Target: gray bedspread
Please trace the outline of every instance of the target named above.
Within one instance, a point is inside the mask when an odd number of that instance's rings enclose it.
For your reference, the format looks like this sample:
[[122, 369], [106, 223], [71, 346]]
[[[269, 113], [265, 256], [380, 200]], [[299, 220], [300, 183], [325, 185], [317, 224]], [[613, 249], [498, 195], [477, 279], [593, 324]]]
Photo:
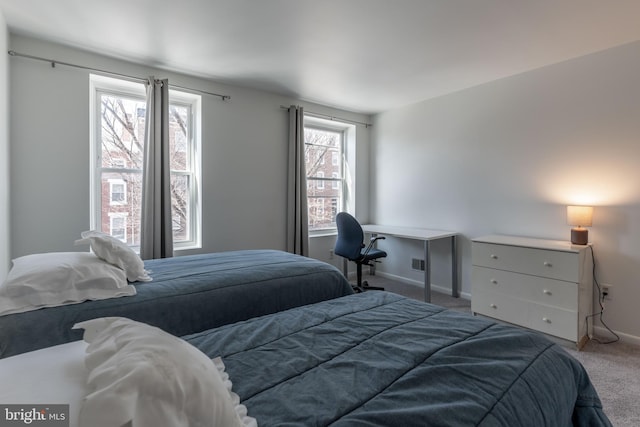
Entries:
[[93, 318], [108, 316], [122, 316], [157, 326], [175, 335], [183, 335], [303, 305], [351, 294], [352, 290], [342, 273], [335, 267], [320, 261], [276, 250], [246, 250], [179, 257], [146, 261], [144, 266], [151, 271], [152, 282], [134, 282], [137, 292], [135, 296], [96, 301], [37, 310], [29, 312], [0, 316], [0, 358], [81, 339], [82, 331], [70, 329], [75, 323]]
[[597, 395], [584, 368], [563, 349], [536, 332], [504, 325], [385, 292], [367, 292], [323, 302], [183, 337], [212, 357], [221, 356], [236, 392], [260, 426], [545, 426], [610, 426]]

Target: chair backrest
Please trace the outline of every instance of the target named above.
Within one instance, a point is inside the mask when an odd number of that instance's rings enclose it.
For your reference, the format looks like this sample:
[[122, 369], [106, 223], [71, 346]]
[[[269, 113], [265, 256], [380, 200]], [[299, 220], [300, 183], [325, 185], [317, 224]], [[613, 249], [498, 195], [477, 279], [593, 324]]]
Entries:
[[352, 261], [356, 260], [360, 258], [364, 240], [364, 234], [362, 228], [356, 219], [351, 215], [345, 212], [339, 212], [336, 217], [336, 222], [338, 234], [334, 250], [334, 253], [338, 255], [346, 258]]

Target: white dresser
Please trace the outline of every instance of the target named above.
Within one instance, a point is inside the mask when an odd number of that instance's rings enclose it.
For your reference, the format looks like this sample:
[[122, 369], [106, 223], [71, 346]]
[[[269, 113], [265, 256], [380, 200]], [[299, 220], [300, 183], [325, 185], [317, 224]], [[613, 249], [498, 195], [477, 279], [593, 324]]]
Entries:
[[587, 316], [592, 313], [593, 295], [592, 264], [591, 248], [587, 246], [572, 245], [569, 241], [558, 241], [499, 235], [491, 235], [472, 240], [472, 312], [533, 329], [574, 342], [580, 349], [587, 341], [587, 320], [591, 331], [592, 318]]

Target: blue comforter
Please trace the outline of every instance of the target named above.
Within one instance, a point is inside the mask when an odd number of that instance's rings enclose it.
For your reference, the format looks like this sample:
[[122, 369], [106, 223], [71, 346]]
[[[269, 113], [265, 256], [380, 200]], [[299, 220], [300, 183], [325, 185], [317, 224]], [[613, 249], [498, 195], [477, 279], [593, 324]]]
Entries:
[[535, 332], [508, 326], [384, 292], [367, 292], [327, 301], [183, 337], [212, 357], [221, 356], [233, 383], [233, 388], [260, 426], [521, 426], [610, 426], [598, 397], [583, 367], [563, 349]]
[[151, 271], [152, 282], [134, 282], [138, 295], [42, 309], [29, 312], [0, 316], [0, 358], [81, 339], [82, 331], [70, 329], [75, 323], [93, 318], [108, 316], [122, 316], [157, 326], [175, 335], [183, 335], [303, 305], [351, 294], [352, 290], [342, 273], [335, 267], [320, 261], [276, 250], [245, 250], [145, 261], [145, 268]]

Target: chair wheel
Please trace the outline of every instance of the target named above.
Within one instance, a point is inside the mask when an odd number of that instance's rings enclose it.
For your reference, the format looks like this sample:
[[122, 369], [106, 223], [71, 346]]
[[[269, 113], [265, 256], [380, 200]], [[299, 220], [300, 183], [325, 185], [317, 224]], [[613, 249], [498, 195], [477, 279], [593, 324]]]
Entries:
[[381, 291], [385, 289], [382, 287], [374, 286], [370, 286], [367, 281], [363, 281], [360, 287], [360, 292], [370, 291], [371, 290], [376, 290]]

